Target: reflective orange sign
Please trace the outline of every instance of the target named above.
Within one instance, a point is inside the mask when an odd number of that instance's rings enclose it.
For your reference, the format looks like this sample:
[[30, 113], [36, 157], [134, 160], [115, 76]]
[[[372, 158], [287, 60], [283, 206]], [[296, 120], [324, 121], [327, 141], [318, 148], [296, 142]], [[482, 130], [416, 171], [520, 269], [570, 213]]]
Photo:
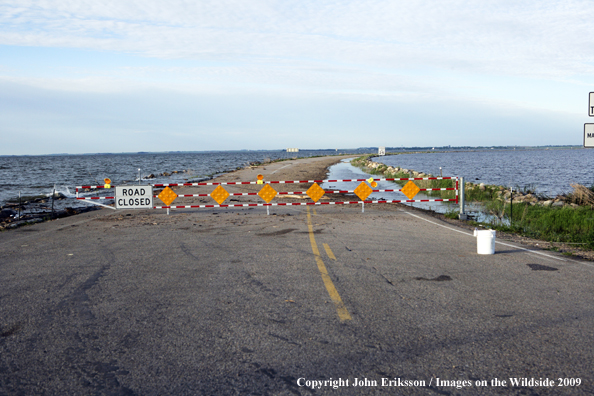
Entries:
[[267, 203], [269, 203], [277, 194], [276, 190], [275, 190], [268, 184], [266, 184], [258, 193], [259, 196]]
[[215, 189], [210, 195], [220, 206], [230, 195], [221, 185], [218, 185]]
[[306, 194], [315, 202], [317, 202], [325, 193], [325, 191], [316, 183], [315, 183], [307, 190]]
[[173, 201], [177, 198], [177, 195], [171, 188], [167, 187], [158, 195], [158, 197], [166, 206], [170, 206]]
[[364, 182], [360, 182], [362, 183], [356, 188], [355, 187], [354, 193], [363, 201], [373, 192], [371, 188]]
[[401, 190], [409, 199], [413, 199], [417, 194], [420, 190], [420, 188], [414, 183], [413, 183], [410, 179]]

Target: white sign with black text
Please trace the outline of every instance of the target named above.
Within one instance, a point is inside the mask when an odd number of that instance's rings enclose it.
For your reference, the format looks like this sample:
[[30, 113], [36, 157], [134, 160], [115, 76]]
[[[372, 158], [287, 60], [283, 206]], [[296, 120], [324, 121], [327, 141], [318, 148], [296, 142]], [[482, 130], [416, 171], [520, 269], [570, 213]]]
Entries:
[[594, 148], [594, 124], [590, 123], [586, 123], [585, 125], [584, 123], [584, 147], [587, 148]]
[[590, 92], [589, 95], [589, 99], [588, 112], [589, 116], [594, 116], [594, 92]]
[[116, 191], [115, 198], [116, 209], [153, 209], [153, 193], [152, 186], [142, 186], [115, 186]]

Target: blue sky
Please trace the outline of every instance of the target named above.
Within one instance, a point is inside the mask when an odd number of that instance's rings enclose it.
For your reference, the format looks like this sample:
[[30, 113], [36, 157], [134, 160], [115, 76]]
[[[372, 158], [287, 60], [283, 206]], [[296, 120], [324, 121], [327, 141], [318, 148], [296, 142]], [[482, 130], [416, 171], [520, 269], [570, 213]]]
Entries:
[[8, 0], [0, 2], [0, 155], [145, 151], [307, 148], [347, 148], [368, 146], [517, 145], [581, 145], [584, 122], [594, 122], [587, 114], [588, 92], [594, 91], [594, 3], [587, 1], [401, 1], [397, 0], [331, 1], [204, 0], [200, 1], [53, 0], [49, 1]]

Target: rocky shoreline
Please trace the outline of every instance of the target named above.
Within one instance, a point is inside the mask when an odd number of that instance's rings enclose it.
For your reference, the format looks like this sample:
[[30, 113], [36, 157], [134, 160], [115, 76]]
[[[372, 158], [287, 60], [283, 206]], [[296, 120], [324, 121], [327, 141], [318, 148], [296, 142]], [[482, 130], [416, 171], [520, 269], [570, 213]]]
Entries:
[[[487, 185], [483, 183], [464, 182], [465, 193], [467, 196], [478, 195], [479, 191], [490, 196], [491, 199], [497, 199], [507, 203], [523, 203], [548, 207], [565, 207], [578, 208], [585, 205], [592, 205], [594, 198], [594, 193], [583, 187], [578, 185], [571, 185], [580, 193], [558, 195], [555, 197], [548, 197], [529, 190], [512, 189], [507, 187], [494, 185]], [[433, 175], [404, 168], [390, 166], [370, 160], [368, 158], [362, 161], [355, 161], [354, 165], [365, 168], [372, 173], [382, 175], [387, 178], [401, 178], [403, 174], [408, 174], [412, 178], [419, 178], [436, 177]]]
[[[0, 207], [0, 231], [10, 230], [22, 226], [102, 209], [98, 206], [78, 207], [68, 206], [67, 200], [72, 199], [56, 192], [53, 203], [51, 196], [23, 197], [22, 202], [11, 201]], [[302, 168], [295, 172], [283, 169], [283, 173], [288, 173], [284, 175], [290, 179], [303, 177], [303, 173], [307, 174], [309, 178], [317, 179], [324, 178], [330, 166], [346, 156], [327, 156], [323, 157], [310, 157], [299, 160], [312, 159], [303, 163]], [[200, 179], [199, 181], [213, 180], [230, 181], [238, 177], [237, 172], [248, 172], [267, 169], [264, 167], [279, 161], [267, 159], [262, 161], [252, 161], [241, 167], [220, 172]], [[190, 170], [175, 170], [170, 172], [163, 172], [157, 176], [164, 177], [182, 174], [190, 174]], [[151, 174], [147, 176], [143, 176], [143, 180], [154, 179], [157, 175]], [[52, 209], [52, 204], [60, 208]], [[89, 188], [82, 191], [91, 191]]]

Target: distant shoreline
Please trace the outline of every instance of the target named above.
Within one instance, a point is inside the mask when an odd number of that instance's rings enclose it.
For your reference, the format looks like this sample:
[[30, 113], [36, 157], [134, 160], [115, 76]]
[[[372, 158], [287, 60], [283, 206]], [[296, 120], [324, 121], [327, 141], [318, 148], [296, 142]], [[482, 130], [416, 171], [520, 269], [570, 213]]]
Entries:
[[[584, 149], [583, 145], [546, 145], [544, 146], [483, 146], [469, 147], [471, 146], [439, 147], [386, 147], [386, 155], [414, 152], [444, 152], [498, 150], [529, 150]], [[283, 149], [274, 149], [252, 150], [245, 149], [243, 150], [214, 150], [192, 151], [155, 151], [121, 152], [89, 153], [63, 153], [41, 154], [0, 154], [0, 158], [9, 157], [30, 157], [69, 156], [92, 156], [115, 155], [143, 155], [166, 154], [196, 154], [229, 153], [264, 153], [268, 152], [273, 153], [284, 152], [288, 154], [299, 154], [299, 152], [295, 153], [290, 153]], [[321, 152], [336, 151], [337, 153], [345, 153], [352, 152], [355, 154], [369, 153], [371, 151], [377, 152], [379, 147], [360, 147], [358, 148], [346, 148], [336, 149], [332, 148], [324, 149], [300, 149], [300, 152]]]

